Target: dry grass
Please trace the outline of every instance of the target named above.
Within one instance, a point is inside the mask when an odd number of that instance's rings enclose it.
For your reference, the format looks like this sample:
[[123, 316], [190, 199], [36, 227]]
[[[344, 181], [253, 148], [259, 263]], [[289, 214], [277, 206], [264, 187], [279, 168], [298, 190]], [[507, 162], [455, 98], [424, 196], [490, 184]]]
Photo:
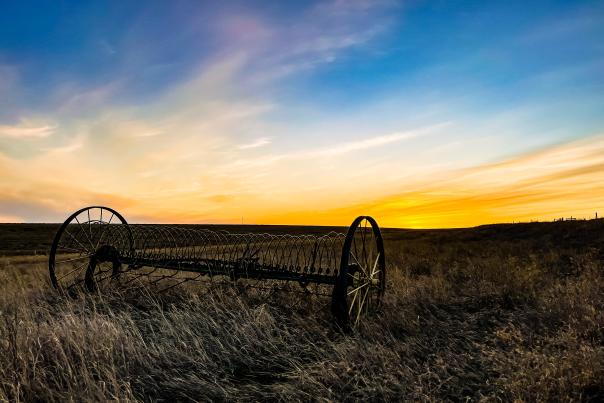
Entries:
[[160, 298], [141, 292], [117, 291], [110, 295], [60, 299], [49, 290], [43, 261], [5, 258], [0, 267], [0, 400], [18, 401], [117, 400], [390, 400], [403, 398], [417, 400], [600, 400], [604, 399], [604, 276], [599, 250], [591, 247], [567, 249], [514, 240], [442, 242], [441, 238], [431, 236], [408, 241], [388, 240], [389, 288], [383, 314], [368, 319], [354, 335], [344, 336], [332, 327], [324, 300], [314, 299], [304, 303], [281, 296], [265, 302], [252, 293], [239, 293], [233, 288], [182, 288]]

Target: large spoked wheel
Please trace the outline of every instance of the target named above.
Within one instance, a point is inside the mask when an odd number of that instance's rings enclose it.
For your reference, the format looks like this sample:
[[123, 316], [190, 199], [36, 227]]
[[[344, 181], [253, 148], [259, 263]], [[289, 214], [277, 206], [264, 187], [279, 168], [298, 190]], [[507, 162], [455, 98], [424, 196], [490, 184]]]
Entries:
[[61, 226], [57, 232], [52, 244], [49, 259], [49, 269], [52, 285], [57, 289], [68, 292], [84, 289], [91, 291], [106, 280], [116, 277], [120, 271], [120, 264], [119, 259], [120, 253], [131, 250], [133, 245], [132, 233], [125, 219], [117, 212], [110, 208], [99, 206], [93, 206], [81, 209], [71, 215]]
[[380, 306], [385, 290], [386, 277], [385, 264], [385, 256], [382, 236], [376, 221], [370, 216], [360, 216], [353, 222], [348, 231], [343, 247], [340, 268], [332, 296], [332, 311], [338, 324], [346, 330], [357, 326], [365, 315], [376, 311]]

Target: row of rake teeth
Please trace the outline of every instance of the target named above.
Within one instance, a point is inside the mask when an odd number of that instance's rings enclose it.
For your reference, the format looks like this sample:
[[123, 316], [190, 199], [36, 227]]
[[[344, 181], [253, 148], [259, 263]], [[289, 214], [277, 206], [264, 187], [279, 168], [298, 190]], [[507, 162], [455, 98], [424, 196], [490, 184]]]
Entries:
[[176, 225], [135, 225], [123, 226], [116, 226], [104, 240], [116, 247], [122, 256], [142, 261], [165, 261], [184, 262], [209, 261], [236, 264], [244, 268], [268, 268], [290, 272], [333, 275], [337, 274], [345, 234], [333, 232], [321, 236], [305, 235], [254, 233], [239, 234], [205, 229], [194, 229]]

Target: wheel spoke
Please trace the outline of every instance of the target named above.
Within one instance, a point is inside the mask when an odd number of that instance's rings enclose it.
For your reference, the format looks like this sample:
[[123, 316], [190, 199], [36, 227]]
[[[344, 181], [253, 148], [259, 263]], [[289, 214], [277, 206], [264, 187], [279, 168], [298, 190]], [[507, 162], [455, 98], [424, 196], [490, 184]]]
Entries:
[[364, 268], [363, 267], [354, 254], [354, 253], [351, 252], [351, 255], [357, 264], [360, 269], [364, 272], [365, 272]]
[[366, 241], [366, 226], [367, 222], [365, 219], [363, 222], [364, 226], [363, 226], [361, 234], [362, 240], [362, 254], [361, 258], [362, 258], [365, 264], [366, 267], [367, 265], [367, 260]]
[[87, 259], [92, 255], [88, 255], [84, 256], [81, 256], [74, 258], [69, 259], [60, 261], [55, 261], [55, 265], [61, 263], [66, 263], [68, 262], [75, 261], [83, 259]]
[[68, 250], [81, 254], [82, 252], [82, 250], [81, 249], [77, 249], [73, 248], [60, 244], [58, 244], [57, 250]]
[[88, 221], [88, 225], [89, 229], [90, 238], [91, 240], [93, 236], [92, 233], [91, 223], [90, 214], [90, 209], [87, 210]]
[[76, 222], [79, 224], [79, 228], [81, 232], [84, 232], [89, 242], [92, 249], [93, 250], [94, 250], [94, 246], [91, 239], [90, 238], [86, 232], [82, 227], [82, 223], [79, 221], [77, 217], [75, 217]]
[[350, 295], [355, 292], [369, 285], [369, 283], [363, 283], [363, 284], [357, 287], [349, 292], [348, 293], [347, 295]]
[[361, 300], [363, 292], [362, 291], [358, 293], [359, 297], [356, 304], [355, 318], [354, 322], [355, 326], [358, 324], [359, 316], [360, 318], [361, 306]]
[[65, 274], [59, 278], [57, 278], [57, 281], [61, 280], [72, 274], [77, 271], [81, 270], [88, 264], [87, 262], [77, 267], [69, 272]]
[[[104, 229], [101, 229], [99, 230], [100, 234], [98, 238], [94, 249], [97, 250], [98, 250], [101, 240], [104, 234]], [[104, 225], [101, 223], [97, 224], [100, 225]]]
[[348, 314], [350, 315], [352, 312], [355, 306], [355, 301], [359, 293], [355, 293], [351, 302], [350, 305]]
[[76, 238], [65, 228], [65, 232], [75, 241], [83, 248], [83, 251], [90, 252], [92, 252], [85, 246]]
[[[104, 236], [106, 231], [109, 229], [109, 225], [111, 224], [111, 220], [112, 220], [115, 214], [113, 213], [112, 213], [108, 222], [103, 224], [107, 225], [103, 228], [103, 229], [99, 238], [99, 240], [97, 243], [97, 249], [100, 244], [101, 241]], [[101, 220], [102, 218], [102, 208], [101, 210]]]
[[359, 301], [359, 309], [357, 313], [357, 316], [355, 324], [358, 324], [359, 322], [360, 316], [362, 312], [365, 302], [366, 298], [369, 293], [369, 288], [366, 290], [365, 291], [364, 296], [362, 301]]
[[373, 279], [373, 276], [379, 272], [379, 269], [376, 273], [376, 269], [379, 262], [380, 254], [379, 252], [376, 258], [375, 262], [371, 271], [371, 279]]

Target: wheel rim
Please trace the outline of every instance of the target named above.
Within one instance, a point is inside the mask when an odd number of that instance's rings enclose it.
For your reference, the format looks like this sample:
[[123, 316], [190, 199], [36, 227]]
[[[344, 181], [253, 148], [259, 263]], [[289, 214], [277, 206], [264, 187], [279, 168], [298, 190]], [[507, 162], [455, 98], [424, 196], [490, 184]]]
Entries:
[[385, 288], [385, 257], [382, 236], [376, 221], [372, 217], [362, 216], [356, 219], [350, 227], [343, 247], [341, 265], [336, 286], [334, 288], [333, 307], [336, 318], [341, 325], [357, 327], [366, 314], [374, 312], [380, 307]]
[[132, 236], [126, 220], [119, 213], [112, 209], [100, 206], [93, 206], [84, 208], [74, 213], [61, 225], [54, 238], [49, 257], [49, 268], [52, 285], [59, 290], [69, 291], [81, 288], [85, 284], [86, 272], [92, 271], [93, 277], [88, 279], [86, 287], [90, 290], [115, 275], [116, 267], [115, 261], [100, 261], [94, 257], [100, 249], [110, 247], [123, 252], [129, 250], [132, 246]]

